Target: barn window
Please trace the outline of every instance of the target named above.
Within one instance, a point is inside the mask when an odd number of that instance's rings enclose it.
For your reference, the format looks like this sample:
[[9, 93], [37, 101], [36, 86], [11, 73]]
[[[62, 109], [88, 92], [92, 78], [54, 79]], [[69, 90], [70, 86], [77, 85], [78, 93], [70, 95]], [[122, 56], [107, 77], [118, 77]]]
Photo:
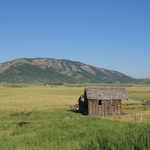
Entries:
[[100, 100], [99, 99], [98, 105], [102, 105], [102, 101]]

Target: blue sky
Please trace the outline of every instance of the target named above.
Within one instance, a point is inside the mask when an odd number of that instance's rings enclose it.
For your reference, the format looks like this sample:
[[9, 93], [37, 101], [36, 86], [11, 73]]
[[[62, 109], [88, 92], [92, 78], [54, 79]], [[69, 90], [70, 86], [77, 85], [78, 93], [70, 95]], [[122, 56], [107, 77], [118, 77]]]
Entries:
[[20, 57], [41, 57], [62, 58], [80, 61], [89, 64], [97, 66], [120, 71], [125, 73], [131, 76], [140, 78], [143, 77], [150, 77], [150, 59], [150, 1], [148, 0], [23, 0], [6, 0], [0, 2], [0, 62]]

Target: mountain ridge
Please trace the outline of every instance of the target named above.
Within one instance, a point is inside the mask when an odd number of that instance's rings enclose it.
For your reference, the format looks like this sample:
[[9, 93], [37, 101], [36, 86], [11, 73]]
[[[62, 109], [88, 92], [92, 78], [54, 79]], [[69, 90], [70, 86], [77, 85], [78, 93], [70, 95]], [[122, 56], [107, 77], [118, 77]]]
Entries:
[[65, 59], [45, 58], [19, 58], [17, 59], [1, 63], [0, 64], [0, 82], [13, 83], [33, 83], [37, 82], [50, 84], [55, 83], [118, 83], [116, 82], [121, 83], [133, 82], [136, 80], [135, 79], [120, 72], [111, 70], [82, 63], [83, 62], [69, 60]]

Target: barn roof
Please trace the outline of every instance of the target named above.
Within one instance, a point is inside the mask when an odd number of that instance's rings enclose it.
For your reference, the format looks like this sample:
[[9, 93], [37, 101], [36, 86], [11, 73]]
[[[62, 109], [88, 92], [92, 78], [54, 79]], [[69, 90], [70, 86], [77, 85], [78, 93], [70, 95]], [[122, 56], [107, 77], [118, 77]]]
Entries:
[[85, 90], [87, 98], [90, 99], [106, 100], [115, 100], [124, 99], [122, 100], [128, 99], [127, 93], [125, 89], [123, 88], [86, 88]]

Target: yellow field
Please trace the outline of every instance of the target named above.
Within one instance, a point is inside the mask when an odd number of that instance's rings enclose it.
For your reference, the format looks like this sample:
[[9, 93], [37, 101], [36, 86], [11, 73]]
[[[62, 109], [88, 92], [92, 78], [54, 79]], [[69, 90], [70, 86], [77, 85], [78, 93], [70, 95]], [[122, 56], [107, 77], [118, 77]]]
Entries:
[[83, 91], [83, 88], [79, 88], [59, 87], [55, 87], [33, 86], [29, 86], [31, 87], [16, 88], [0, 87], [0, 111], [6, 112], [11, 111], [22, 111], [43, 110], [47, 109], [51, 110], [55, 108], [58, 108], [67, 106], [77, 103], [78, 98]]
[[[36, 86], [32, 85], [34, 86], [27, 86], [19, 88], [7, 87], [0, 86], [0, 113], [21, 112], [26, 112], [40, 110], [47, 110], [51, 111], [57, 108], [65, 108], [77, 103], [78, 101], [79, 96], [83, 93], [84, 89], [84, 87], [75, 87], [55, 86]], [[129, 96], [129, 100], [124, 102], [123, 101], [124, 106], [124, 110], [127, 114], [126, 115], [118, 116], [110, 116], [104, 118], [122, 121], [138, 121], [150, 120], [150, 111], [149, 107], [145, 107], [140, 104], [144, 101], [142, 100], [146, 100], [150, 101], [150, 86], [140, 85], [137, 85], [129, 87], [127, 86], [126, 88], [128, 92]], [[102, 86], [95, 86], [98, 87], [104, 87]]]

